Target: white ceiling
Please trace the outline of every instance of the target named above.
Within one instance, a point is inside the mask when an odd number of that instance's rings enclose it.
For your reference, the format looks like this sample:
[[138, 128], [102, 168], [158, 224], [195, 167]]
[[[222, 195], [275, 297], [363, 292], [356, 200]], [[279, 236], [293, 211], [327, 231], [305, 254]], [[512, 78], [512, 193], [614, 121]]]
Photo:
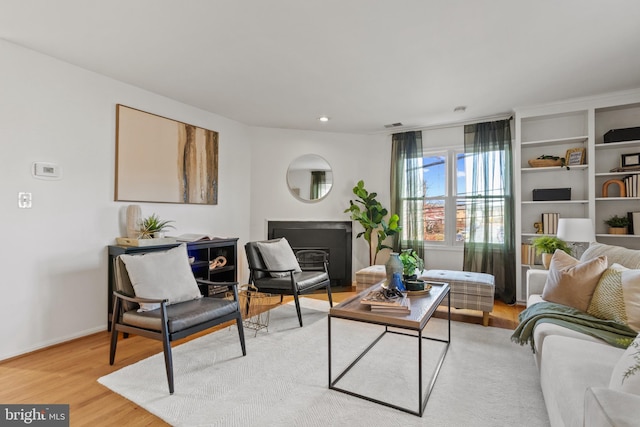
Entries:
[[[254, 126], [361, 133], [387, 132], [383, 125], [402, 121], [406, 128], [445, 124], [507, 113], [515, 107], [640, 87], [640, 0], [631, 0], [157, 0], [0, 0], [0, 38], [171, 98]], [[332, 118], [326, 125], [316, 120], [323, 114]], [[468, 106], [465, 113], [452, 113], [458, 105]]]

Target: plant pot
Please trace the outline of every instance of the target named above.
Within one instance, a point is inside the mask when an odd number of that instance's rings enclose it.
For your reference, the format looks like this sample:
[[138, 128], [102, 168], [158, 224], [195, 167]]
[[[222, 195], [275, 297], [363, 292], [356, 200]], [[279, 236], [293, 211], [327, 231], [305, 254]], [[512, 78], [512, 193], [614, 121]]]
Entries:
[[545, 269], [549, 269], [550, 264], [553, 254], [549, 253], [543, 253], [542, 256], [542, 262]]
[[166, 233], [163, 231], [153, 232], [153, 238], [164, 238]]
[[609, 234], [614, 234], [623, 235], [628, 233], [628, 228], [626, 227], [609, 227]]

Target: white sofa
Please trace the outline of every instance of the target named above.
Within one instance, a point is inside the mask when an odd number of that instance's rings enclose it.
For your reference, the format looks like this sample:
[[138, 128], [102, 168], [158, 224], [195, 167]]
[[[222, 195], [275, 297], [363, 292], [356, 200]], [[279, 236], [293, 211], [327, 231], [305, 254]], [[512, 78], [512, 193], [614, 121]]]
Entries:
[[[609, 384], [614, 367], [625, 351], [610, 345], [596, 338], [551, 323], [541, 323], [535, 327], [533, 334], [535, 346], [535, 358], [540, 374], [541, 386], [550, 421], [552, 426], [580, 427], [585, 426], [640, 426], [640, 395], [611, 390]], [[640, 251], [596, 243], [590, 246], [581, 258], [581, 262], [602, 255], [607, 255], [609, 265], [619, 263], [629, 268], [640, 269]], [[547, 276], [547, 270], [528, 270], [527, 275], [527, 307], [543, 300], [541, 296]]]

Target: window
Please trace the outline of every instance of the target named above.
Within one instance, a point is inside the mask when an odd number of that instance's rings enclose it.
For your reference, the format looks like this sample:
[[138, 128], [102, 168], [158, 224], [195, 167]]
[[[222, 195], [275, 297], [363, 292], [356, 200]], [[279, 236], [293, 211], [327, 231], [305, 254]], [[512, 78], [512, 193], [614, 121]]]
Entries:
[[[477, 240], [493, 243], [503, 242], [504, 237], [503, 216], [504, 200], [500, 177], [500, 171], [486, 171], [492, 178], [492, 187], [488, 189], [476, 188], [476, 195], [473, 194], [472, 172], [474, 165], [474, 154], [466, 154], [460, 149], [452, 149], [433, 152], [426, 152], [423, 157], [424, 199], [423, 216], [424, 240], [427, 245], [435, 245], [461, 246], [473, 232]], [[487, 228], [483, 223], [478, 222], [474, 230], [469, 230], [469, 225], [467, 219], [468, 205], [470, 201], [479, 197], [484, 198], [486, 207], [491, 212], [490, 221]], [[489, 155], [500, 156], [504, 154], [497, 152]]]

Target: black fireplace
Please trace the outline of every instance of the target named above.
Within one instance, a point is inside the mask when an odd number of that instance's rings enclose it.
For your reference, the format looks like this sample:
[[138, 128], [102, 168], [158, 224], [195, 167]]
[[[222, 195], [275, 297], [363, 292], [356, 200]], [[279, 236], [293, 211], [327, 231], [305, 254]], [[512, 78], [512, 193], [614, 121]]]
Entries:
[[305, 249], [316, 249], [326, 251], [329, 261], [328, 268], [332, 285], [347, 286], [352, 286], [352, 223], [348, 221], [268, 221], [268, 239], [285, 237], [295, 252]]

